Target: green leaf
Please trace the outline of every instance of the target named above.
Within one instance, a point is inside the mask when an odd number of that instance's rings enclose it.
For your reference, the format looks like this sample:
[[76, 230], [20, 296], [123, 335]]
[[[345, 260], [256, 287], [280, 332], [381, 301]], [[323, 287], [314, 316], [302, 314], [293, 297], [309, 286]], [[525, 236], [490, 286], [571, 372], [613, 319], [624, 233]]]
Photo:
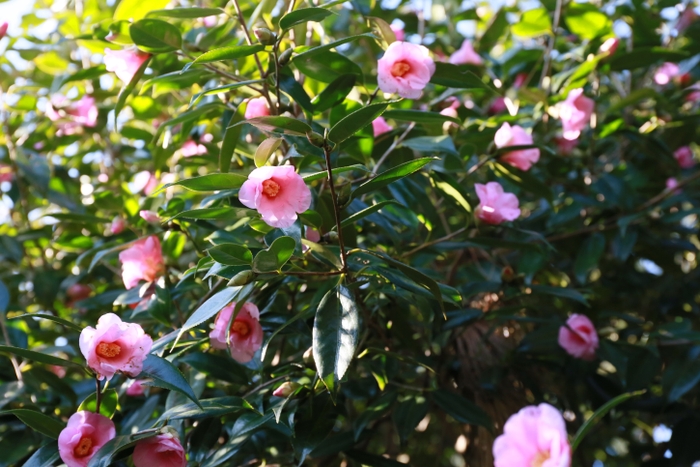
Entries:
[[463, 89], [483, 89], [495, 95], [500, 95], [499, 91], [487, 84], [477, 75], [472, 70], [474, 66], [464, 65], [455, 65], [443, 62], [436, 62], [436, 70], [431, 78], [430, 82], [436, 84], [452, 88]]
[[216, 293], [201, 305], [187, 320], [180, 331], [180, 335], [189, 330], [197, 326], [215, 315], [226, 306], [232, 302], [241, 289], [241, 287], [228, 287]]
[[690, 55], [686, 52], [682, 51], [671, 50], [664, 47], [639, 47], [630, 52], [624, 53], [616, 53], [610, 60], [610, 67], [611, 71], [618, 71], [628, 69], [634, 69], [644, 67], [648, 67], [650, 63], [662, 60], [668, 62], [678, 62], [685, 59]]
[[371, 467], [402, 467], [408, 465], [382, 456], [379, 456], [362, 451], [354, 449], [345, 452], [349, 457], [364, 466]]
[[[99, 413], [104, 416], [111, 419], [118, 408], [118, 393], [113, 389], [109, 389], [102, 393]], [[92, 393], [81, 403], [77, 410], [80, 411], [89, 411], [94, 413], [97, 412], [97, 403], [96, 394]]]
[[137, 47], [146, 52], [155, 54], [172, 52], [180, 49], [182, 45], [182, 39], [181, 34], [177, 27], [167, 22], [161, 20], [149, 18], [150, 19], [142, 19], [132, 24], [129, 29], [131, 37]]
[[384, 19], [377, 17], [369, 16], [365, 18], [367, 19], [373, 32], [378, 34], [389, 45], [397, 41], [395, 32], [391, 29], [390, 25]]
[[385, 206], [389, 204], [395, 204], [401, 206], [401, 204], [394, 200], [386, 200], [377, 203], [356, 213], [353, 214], [341, 222], [341, 228], [344, 228], [380, 210]]
[[223, 9], [219, 8], [205, 8], [193, 7], [191, 8], [181, 8], [165, 9], [153, 10], [147, 13], [147, 17], [159, 17], [182, 18], [186, 19], [197, 18], [219, 15], [225, 13]]
[[239, 105], [236, 110], [233, 116], [229, 122], [224, 134], [219, 157], [219, 170], [223, 173], [229, 172], [232, 159], [239, 141], [242, 130], [242, 126], [236, 124], [244, 121], [244, 106]]
[[323, 8], [317, 8], [308, 8], [298, 9], [287, 14], [282, 17], [279, 22], [279, 27], [283, 30], [289, 29], [297, 25], [311, 21], [312, 22], [318, 22], [335, 13]]
[[144, 361], [143, 365], [143, 369], [139, 379], [146, 377], [154, 379], [150, 384], [151, 385], [164, 388], [173, 391], [175, 391], [191, 399], [195, 404], [199, 405], [199, 402], [194, 392], [187, 381], [177, 367], [173, 365], [170, 361], [152, 354], [149, 354]]
[[245, 124], [250, 124], [263, 131], [281, 133], [289, 135], [303, 136], [312, 131], [311, 127], [300, 120], [291, 117], [275, 116], [267, 116], [248, 119], [235, 124], [234, 126]]
[[130, 20], [137, 21], [146, 16], [150, 11], [164, 8], [171, 0], [150, 0], [146, 1], [142, 0], [121, 0], [114, 13], [114, 20]]
[[[36, 319], [36, 318], [49, 320], [62, 325], [70, 329], [79, 333], [81, 332], [83, 328], [71, 322], [53, 315], [38, 313], [28, 313], [23, 315], [13, 316], [11, 319], [27, 318]], [[5, 311], [1, 308], [0, 306], [0, 311]]]
[[278, 149], [281, 144], [283, 140], [281, 138], [271, 137], [264, 140], [257, 148], [254, 156], [254, 160], [256, 167], [261, 167], [265, 165], [272, 154]]
[[402, 444], [404, 443], [415, 430], [416, 427], [427, 414], [429, 406], [425, 397], [418, 395], [409, 397], [398, 404], [393, 412], [393, 420], [395, 424]]
[[215, 49], [208, 51], [196, 58], [192, 64], [207, 63], [225, 60], [233, 60], [249, 56], [264, 50], [265, 46], [261, 44], [251, 45], [229, 46]]
[[612, 409], [618, 405], [632, 398], [646, 393], [646, 389], [622, 394], [612, 399], [596, 410], [594, 414], [583, 423], [575, 435], [571, 447], [573, 453], [579, 445], [588, 432]]
[[21, 467], [53, 467], [60, 458], [58, 450], [58, 446], [56, 442], [52, 442], [39, 448]]
[[437, 112], [428, 112], [419, 110], [401, 109], [391, 109], [384, 112], [383, 117], [401, 121], [408, 121], [417, 123], [432, 124], [441, 124], [448, 121], [461, 124], [461, 121], [457, 118], [444, 115]]
[[55, 365], [67, 367], [73, 366], [75, 367], [84, 368], [83, 366], [77, 363], [42, 353], [28, 350], [16, 347], [0, 345], [0, 353], [11, 354], [33, 361], [43, 363], [50, 365]]
[[420, 153], [447, 153], [457, 155], [457, 152], [452, 139], [449, 135], [442, 135], [440, 136], [424, 136], [416, 137], [405, 140], [401, 143], [401, 146], [409, 148]]
[[[366, 167], [360, 164], [355, 164], [348, 166], [340, 167], [332, 169], [332, 174], [335, 175], [346, 172], [356, 170], [360, 170], [366, 172], [370, 171]], [[309, 174], [302, 174], [302, 177], [305, 182], [308, 183], [318, 180], [327, 179], [327, 171], [322, 171]]]
[[212, 417], [219, 417], [245, 409], [251, 409], [250, 404], [240, 397], [232, 396], [200, 400], [200, 406], [193, 403], [179, 405], [168, 410], [159, 417], [159, 421], [164, 422], [186, 419], [190, 419], [197, 420]]
[[279, 271], [284, 264], [292, 257], [297, 242], [291, 237], [283, 236], [276, 239], [267, 250], [260, 251], [255, 257], [253, 264], [253, 271], [260, 273]]
[[115, 119], [117, 118], [126, 103], [127, 98], [131, 95], [138, 82], [139, 82], [145, 71], [149, 65], [152, 58], [153, 57], [149, 57], [139, 68], [133, 76], [129, 83], [128, 83], [121, 89], [119, 94], [117, 100], [114, 111]]
[[501, 8], [492, 18], [481, 38], [478, 42], [478, 51], [486, 53], [490, 53], [493, 48], [501, 37], [507, 30], [509, 23], [507, 17], [508, 12], [505, 8]]
[[193, 96], [190, 102], [189, 107], [191, 108], [197, 105], [203, 97], [216, 94], [229, 92], [238, 88], [264, 82], [266, 80], [259, 79], [255, 80], [242, 81], [238, 82], [215, 87], [198, 93]]
[[218, 245], [208, 250], [209, 255], [216, 261], [219, 263], [232, 266], [251, 265], [253, 258], [252, 254], [248, 248], [244, 246], [227, 243]]
[[[4, 282], [0, 279], [0, 313], [5, 314], [7, 310], [10, 303], [10, 294]], [[51, 314], [47, 316], [52, 316]], [[24, 316], [26, 315], [21, 315]]]
[[587, 301], [585, 297], [579, 292], [576, 289], [541, 285], [532, 285], [530, 287], [533, 293], [540, 293], [555, 296], [572, 300], [577, 301], [587, 306], [589, 306]]
[[529, 10], [523, 13], [519, 21], [511, 26], [512, 33], [518, 36], [528, 38], [532, 38], [544, 34], [552, 35], [552, 26], [548, 10], [543, 7], [535, 9]]
[[605, 13], [601, 12], [596, 5], [589, 4], [577, 3], [573, 2], [567, 6], [566, 13], [563, 17], [569, 31], [583, 39], [591, 40], [608, 34], [612, 32], [612, 22]]
[[519, 186], [523, 189], [539, 197], [541, 197], [548, 201], [552, 205], [554, 197], [551, 188], [546, 184], [530, 173], [519, 169], [508, 164], [493, 163], [496, 173], [503, 175]]
[[199, 372], [205, 374], [210, 380], [216, 379], [238, 385], [246, 385], [250, 382], [244, 367], [232, 359], [230, 355], [225, 356], [213, 353], [193, 352], [181, 357], [180, 361], [187, 364]]
[[87, 467], [111, 467], [113, 464], [113, 459], [119, 452], [131, 447], [141, 440], [158, 435], [160, 430], [150, 430], [146, 432], [129, 435], [117, 436], [106, 443], [91, 457]]
[[323, 51], [299, 59], [295, 57], [292, 63], [303, 75], [328, 84], [344, 75], [353, 75], [357, 76], [358, 81], [362, 81], [362, 69], [356, 63], [339, 53], [327, 51]]
[[577, 279], [582, 284], [587, 282], [589, 272], [595, 268], [596, 268], [603, 253], [606, 241], [604, 235], [600, 233], [595, 233], [586, 239], [580, 247], [574, 263], [574, 272]]
[[461, 396], [444, 389], [438, 389], [432, 393], [432, 400], [446, 413], [451, 416], [456, 420], [462, 423], [474, 425], [479, 425], [491, 430], [493, 429], [493, 424], [488, 415], [479, 407], [471, 401]]
[[299, 54], [294, 56], [292, 60], [293, 63], [304, 60], [316, 54], [328, 51], [337, 47], [343, 44], [357, 40], [364, 37], [368, 38], [375, 39], [374, 35], [368, 33], [347, 37], [324, 45], [311, 48]]
[[178, 124], [194, 121], [201, 117], [210, 114], [208, 113], [220, 112], [221, 110], [227, 108], [220, 102], [212, 102], [189, 110], [173, 118], [162, 123], [157, 130], [154, 137], [154, 141], [157, 141], [160, 136], [166, 129], [166, 128], [174, 126]]
[[373, 120], [380, 116], [386, 109], [389, 103], [378, 103], [365, 106], [349, 114], [333, 126], [328, 134], [328, 140], [338, 144], [346, 140], [362, 129], [371, 124]]
[[223, 220], [236, 220], [249, 215], [254, 211], [246, 208], [238, 208], [222, 206], [223, 207], [208, 208], [204, 208], [185, 211], [180, 212], [169, 220], [176, 219], [196, 219]]
[[0, 414], [12, 414], [16, 416], [26, 425], [36, 431], [54, 439], [58, 439], [60, 432], [65, 428], [65, 424], [58, 420], [35, 410], [23, 409], [15, 409], [13, 410], [1, 411]]
[[336, 383], [342, 379], [350, 365], [358, 344], [359, 334], [359, 313], [351, 292], [344, 286], [338, 285], [324, 296], [317, 309], [313, 329], [313, 354], [319, 376], [330, 391], [333, 392]]
[[382, 417], [390, 410], [398, 394], [394, 391], [387, 391], [360, 413], [353, 423], [353, 427], [355, 442], [359, 441], [361, 435], [369, 423]]
[[348, 75], [342, 75], [332, 82], [319, 94], [311, 101], [315, 113], [321, 113], [343, 101], [353, 88], [357, 80], [357, 76], [352, 74]]
[[183, 180], [163, 186], [159, 191], [162, 191], [171, 186], [181, 186], [189, 190], [197, 192], [204, 192], [226, 190], [240, 188], [247, 179], [246, 176], [234, 173], [215, 173]]
[[412, 174], [418, 171], [428, 164], [436, 159], [430, 157], [417, 159], [400, 164], [378, 175], [372, 179], [362, 184], [351, 193], [351, 198], [357, 198], [363, 195], [382, 188], [394, 182]]

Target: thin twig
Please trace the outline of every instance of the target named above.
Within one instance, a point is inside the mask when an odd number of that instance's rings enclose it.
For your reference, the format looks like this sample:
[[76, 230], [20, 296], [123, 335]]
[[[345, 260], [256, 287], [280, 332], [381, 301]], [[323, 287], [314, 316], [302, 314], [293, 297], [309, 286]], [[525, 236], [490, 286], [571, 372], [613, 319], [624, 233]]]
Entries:
[[442, 242], [449, 240], [453, 238], [466, 231], [467, 227], [462, 228], [457, 230], [447, 235], [432, 241], [424, 243], [413, 249], [403, 254], [402, 257], [407, 257], [421, 250]]
[[381, 165], [389, 155], [407, 136], [410, 132], [415, 126], [415, 122], [412, 122], [402, 134], [396, 139], [394, 141], [377, 162], [373, 168], [371, 174], [375, 176], [378, 170]]
[[347, 273], [348, 269], [345, 247], [341, 225], [340, 209], [338, 205], [338, 200], [333, 179], [331, 160], [331, 149], [326, 143], [324, 146], [324, 154], [326, 163], [327, 177], [328, 183], [330, 188], [332, 201], [336, 224], [336, 230], [338, 234], [338, 239], [340, 250], [340, 255], [342, 266], [341, 273]]
[[[544, 63], [539, 85], [541, 89], [542, 87], [546, 76], [548, 78], [551, 64], [551, 56], [556, 40], [563, 4], [563, 0], [557, 0], [554, 14], [554, 18], [552, 30], [552, 34], [550, 37], [544, 57]], [[546, 94], [549, 95], [551, 91], [551, 78], [546, 86]]]

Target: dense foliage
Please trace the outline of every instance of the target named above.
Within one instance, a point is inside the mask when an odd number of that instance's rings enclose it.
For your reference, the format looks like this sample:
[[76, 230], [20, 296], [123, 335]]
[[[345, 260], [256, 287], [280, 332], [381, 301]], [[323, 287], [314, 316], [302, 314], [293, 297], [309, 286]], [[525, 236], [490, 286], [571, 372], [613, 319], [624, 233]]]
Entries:
[[[540, 418], [565, 430], [558, 466], [689, 466], [699, 460], [700, 358], [698, 251], [700, 104], [700, 21], [695, 21], [694, 4], [675, 0], [581, 3], [553, 0], [499, 7], [479, 1], [336, 1], [36, 0], [33, 11], [0, 41], [0, 190], [0, 466], [106, 466], [182, 465], [185, 452], [188, 466], [494, 466], [493, 447], [507, 419], [524, 407], [546, 403]], [[541, 446], [514, 465], [536, 467], [558, 455]], [[533, 434], [513, 428], [500, 442]], [[171, 460], [157, 460], [156, 447], [166, 449]]]

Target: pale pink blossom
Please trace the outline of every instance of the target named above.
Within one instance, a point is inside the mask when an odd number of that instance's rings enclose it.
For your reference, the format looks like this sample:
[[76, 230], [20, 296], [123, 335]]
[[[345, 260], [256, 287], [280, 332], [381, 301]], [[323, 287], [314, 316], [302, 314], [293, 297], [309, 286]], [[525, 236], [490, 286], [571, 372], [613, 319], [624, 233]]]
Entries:
[[321, 237], [320, 232], [312, 227], [306, 226], [305, 229], [305, 235], [306, 239], [312, 242], [317, 243], [320, 241]]
[[391, 29], [394, 33], [397, 41], [404, 41], [405, 39], [405, 33], [403, 27], [400, 26], [396, 24], [391, 24], [390, 27]]
[[194, 157], [192, 156], [207, 154], [207, 148], [203, 145], [194, 141], [193, 139], [189, 139], [181, 146], [181, 153], [183, 157]]
[[476, 192], [480, 202], [475, 211], [477, 218], [486, 223], [496, 225], [506, 221], [511, 221], [517, 219], [520, 215], [519, 202], [515, 194], [509, 193], [505, 193], [502, 186], [497, 182], [489, 182], [486, 184], [475, 184]]
[[[504, 123], [496, 133], [494, 140], [496, 147], [501, 148], [513, 146], [533, 145], [533, 137], [521, 127], [517, 125], [512, 126], [508, 123]], [[538, 162], [540, 155], [540, 150], [536, 148], [509, 151], [499, 158], [505, 162], [524, 171], [529, 170], [534, 163]]]
[[583, 89], [579, 88], [570, 91], [566, 99], [559, 106], [559, 117], [562, 122], [564, 138], [570, 140], [577, 139], [590, 120], [595, 104], [593, 100], [583, 95]]
[[87, 411], [80, 411], [73, 414], [69, 419], [67, 425], [61, 432], [58, 439], [59, 454], [63, 462], [69, 467], [86, 467], [93, 456], [101, 447], [116, 436], [116, 430], [113, 422], [108, 418], [100, 414]]
[[122, 50], [112, 50], [108, 48], [105, 51], [104, 63], [106, 67], [107, 71], [114, 72], [120, 80], [127, 84], [131, 82], [136, 73], [145, 61], [149, 59], [150, 55], [135, 49], [133, 50], [126, 49]]
[[84, 95], [76, 104], [67, 110], [67, 114], [72, 116], [75, 122], [78, 124], [89, 127], [95, 127], [96, 125], [99, 112], [95, 104], [95, 99], [90, 96]]
[[110, 230], [112, 234], [118, 234], [122, 232], [126, 226], [126, 222], [122, 217], [118, 216], [116, 216], [113, 220], [110, 226]]
[[130, 247], [126, 249], [119, 254], [119, 258], [122, 263], [122, 277], [126, 288], [130, 289], [137, 286], [140, 281], [153, 282], [164, 273], [164, 263], [161, 248], [160, 240], [155, 236], [149, 236], [136, 242]]
[[[456, 107], [459, 107], [460, 103], [459, 101], [455, 101], [452, 106], [446, 108], [440, 111], [440, 114], [444, 116], [453, 118], [458, 119], [459, 117], [457, 112]], [[451, 129], [455, 128], [459, 128], [458, 124], [452, 121], [445, 121], [442, 127], [443, 131], [447, 132]]]
[[157, 224], [161, 222], [160, 216], [155, 212], [146, 210], [141, 210], [139, 213], [140, 217], [149, 223]]
[[110, 380], [116, 372], [121, 372], [131, 377], [136, 377], [141, 373], [143, 364], [152, 347], [152, 338], [146, 334], [139, 324], [123, 322], [115, 313], [107, 313], [100, 317], [95, 328], [87, 327], [82, 330], [79, 340], [79, 345], [81, 352], [86, 359], [89, 367], [97, 374], [98, 378]]
[[0, 39], [4, 38], [7, 32], [9, 26], [8, 22], [3, 22], [1, 23], [0, 24]]
[[208, 16], [203, 18], [202, 20], [205, 27], [210, 28], [214, 27], [218, 24], [219, 16], [217, 15], [211, 15], [213, 16]]
[[58, 122], [57, 126], [60, 134], [70, 135], [75, 133], [77, 129], [82, 126], [87, 127], [96, 127], [99, 112], [95, 104], [95, 100], [90, 96], [84, 95], [78, 102], [70, 102], [65, 96], [55, 95], [51, 99], [47, 104], [45, 113], [48, 118], [53, 121]]
[[654, 75], [654, 81], [659, 85], [665, 85], [671, 82], [673, 78], [679, 75], [680, 69], [678, 65], [670, 62], [666, 62], [660, 67], [656, 71]]
[[470, 40], [465, 39], [462, 44], [460, 48], [457, 50], [450, 56], [449, 63], [456, 65], [468, 64], [479, 65], [483, 65], [483, 59], [479, 55], [474, 49], [472, 44]]
[[373, 133], [375, 138], [385, 133], [391, 132], [394, 129], [386, 121], [383, 117], [381, 116], [372, 121]]
[[127, 396], [136, 397], [143, 396], [145, 393], [144, 385], [142, 384], [147, 380], [131, 380], [131, 381], [125, 392]]
[[527, 406], [509, 418], [504, 426], [504, 432], [495, 441], [493, 445], [494, 467], [569, 467], [571, 463], [571, 450], [568, 440], [565, 422], [560, 412], [549, 404], [543, 403], [538, 406]]
[[561, 137], [554, 137], [554, 141], [557, 146], [558, 150], [561, 155], [569, 155], [573, 150], [578, 145], [579, 141], [578, 139], [571, 139], [571, 140]]
[[683, 191], [679, 189], [674, 189], [678, 186], [678, 182], [676, 178], [671, 177], [667, 179], [666, 184], [666, 188], [669, 190], [673, 190], [674, 195], [675, 194], [679, 194]]
[[141, 440], [135, 446], [132, 458], [135, 467], [185, 467], [187, 463], [185, 456], [185, 452], [179, 440], [170, 433], [166, 433]]
[[246, 108], [244, 116], [247, 119], [266, 116], [270, 116], [270, 111], [267, 100], [263, 96], [262, 97], [249, 99]]
[[683, 146], [674, 151], [673, 155], [677, 162], [680, 167], [684, 169], [692, 168], [695, 164], [694, 157], [692, 149], [688, 146]]
[[527, 80], [529, 74], [525, 73], [520, 73], [518, 74], [517, 74], [514, 80], [513, 87], [517, 89], [524, 85]]
[[50, 365], [49, 364], [48, 369], [58, 377], [62, 379], [66, 376], [67, 372], [66, 368], [62, 366], [56, 365]]
[[287, 228], [293, 225], [297, 218], [297, 213], [302, 213], [309, 209], [311, 204], [311, 192], [300, 175], [296, 173], [294, 167], [290, 165], [282, 166], [266, 166], [254, 169], [249, 175], [247, 180], [241, 187], [239, 193], [239, 201], [248, 208], [255, 209], [260, 213], [263, 220], [270, 226], [280, 228]]
[[603, 53], [607, 53], [609, 55], [614, 55], [619, 45], [619, 38], [613, 37], [606, 40], [599, 48], [599, 52]]
[[[244, 303], [233, 322], [231, 321], [237, 302], [233, 302], [221, 310], [216, 318], [214, 329], [209, 333], [211, 346], [218, 349], [230, 348], [232, 358], [240, 363], [246, 363], [252, 360], [255, 354], [262, 345], [263, 333], [259, 320], [259, 310], [255, 304], [248, 302]], [[229, 346], [226, 338], [227, 330], [229, 334]]]
[[565, 326], [561, 326], [559, 331], [558, 342], [561, 347], [571, 356], [585, 360], [594, 360], [599, 343], [599, 339], [594, 325], [587, 316], [578, 314], [572, 314], [568, 319]]
[[384, 93], [398, 93], [400, 97], [415, 99], [420, 97], [435, 71], [435, 63], [430, 57], [428, 49], [422, 46], [406, 42], [396, 42], [391, 44], [378, 62], [378, 86]]

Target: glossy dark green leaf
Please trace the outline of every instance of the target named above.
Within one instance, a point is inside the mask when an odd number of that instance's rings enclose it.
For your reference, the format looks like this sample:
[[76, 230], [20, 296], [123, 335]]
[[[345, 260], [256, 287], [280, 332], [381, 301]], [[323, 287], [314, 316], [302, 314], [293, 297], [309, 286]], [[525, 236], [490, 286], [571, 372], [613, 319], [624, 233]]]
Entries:
[[247, 247], [233, 244], [220, 244], [207, 250], [210, 256], [217, 262], [222, 264], [235, 266], [246, 265], [250, 265], [253, 260], [253, 255]]
[[432, 83], [452, 88], [465, 89], [482, 89], [494, 94], [500, 94], [497, 90], [483, 82], [483, 80], [472, 70], [474, 66], [464, 65], [460, 66], [442, 62], [436, 62], [436, 70], [431, 79]]
[[[38, 313], [28, 313], [22, 315], [14, 316], [10, 319], [28, 318], [33, 319], [45, 319], [62, 325], [69, 329], [77, 332], [81, 332], [83, 328], [67, 320], [58, 317], [53, 315]], [[1, 306], [0, 311], [4, 311]]]
[[652, 62], [662, 60], [668, 62], [677, 62], [683, 60], [689, 56], [687, 52], [673, 50], [663, 47], [636, 47], [633, 51], [629, 52], [620, 51], [613, 56], [610, 60], [610, 67], [612, 71], [629, 70], [647, 66]]
[[250, 214], [254, 212], [246, 208], [220, 207], [214, 208], [206, 208], [183, 211], [179, 213], [171, 219], [196, 219], [223, 220], [235, 220]]
[[245, 120], [234, 125], [233, 126], [244, 124], [250, 124], [263, 131], [287, 134], [290, 135], [303, 136], [312, 131], [311, 127], [300, 120], [294, 118], [281, 116], [268, 116], [264, 117], [257, 117]]
[[170, 361], [152, 354], [149, 354], [144, 361], [143, 368], [140, 378], [148, 377], [154, 380], [148, 384], [164, 388], [181, 394], [192, 400], [195, 404], [199, 404], [197, 397], [189, 384], [177, 367], [173, 365]]
[[493, 428], [493, 424], [488, 415], [479, 407], [471, 401], [461, 396], [444, 389], [439, 389], [431, 393], [431, 397], [434, 403], [440, 407], [445, 412], [461, 423], [482, 426], [490, 430]]
[[588, 278], [588, 273], [596, 268], [604, 251], [606, 241], [604, 235], [600, 233], [595, 233], [587, 238], [580, 247], [574, 263], [574, 273], [579, 283], [586, 283]]
[[0, 345], [0, 353], [13, 355], [33, 361], [53, 365], [68, 367], [72, 366], [81, 368], [85, 368], [83, 366], [77, 363], [67, 360], [42, 353], [11, 346]]
[[163, 186], [161, 191], [171, 186], [181, 186], [189, 190], [199, 192], [204, 192], [235, 189], [240, 187], [248, 179], [244, 175], [233, 173], [215, 173], [183, 180]]
[[311, 7], [313, 8], [305, 8], [297, 9], [283, 16], [280, 20], [279, 27], [284, 30], [289, 29], [297, 25], [311, 21], [312, 22], [320, 22], [325, 18], [335, 13], [323, 8]]
[[387, 391], [358, 415], [353, 424], [353, 428], [355, 440], [358, 441], [363, 431], [370, 423], [384, 416], [391, 408], [397, 396], [396, 391]]
[[147, 19], [142, 19], [132, 24], [129, 29], [132, 40], [140, 49], [146, 52], [155, 54], [172, 52], [180, 49], [182, 45], [182, 39], [181, 34], [177, 27], [165, 21], [149, 18]]
[[357, 198], [363, 195], [385, 187], [390, 184], [414, 173], [418, 171], [428, 164], [436, 159], [430, 157], [417, 159], [400, 164], [380, 174], [359, 186], [351, 193], [351, 198]]
[[53, 442], [40, 447], [21, 467], [53, 467], [60, 458], [58, 450], [58, 446], [56, 442]]
[[395, 204], [401, 206], [401, 204], [394, 200], [388, 200], [384, 201], [381, 201], [358, 212], [353, 214], [345, 219], [341, 223], [341, 229], [348, 226], [380, 210], [384, 207], [390, 204]]
[[158, 420], [163, 421], [170, 421], [186, 419], [191, 419], [195, 420], [212, 417], [219, 417], [228, 414], [251, 408], [251, 406], [244, 399], [234, 396], [229, 396], [200, 400], [201, 408], [193, 403], [183, 404], [172, 408], [163, 413]]
[[326, 83], [330, 83], [346, 75], [355, 75], [360, 83], [363, 75], [361, 68], [350, 59], [339, 53], [328, 51], [322, 51], [314, 54], [293, 60], [293, 65], [302, 73], [310, 78]]
[[36, 431], [54, 439], [58, 439], [59, 434], [65, 427], [64, 423], [54, 418], [34, 410], [24, 409], [15, 409], [13, 410], [0, 411], [0, 415], [11, 414], [16, 416], [29, 427]]
[[159, 431], [155, 430], [151, 430], [146, 432], [129, 435], [117, 436], [106, 443], [91, 457], [87, 467], [109, 467], [113, 465], [113, 460], [118, 453], [134, 445], [141, 440], [158, 435]]
[[392, 459], [381, 456], [379, 456], [362, 451], [353, 449], [346, 452], [347, 455], [352, 459], [358, 462], [363, 466], [374, 467], [401, 467], [407, 465]]
[[574, 289], [570, 288], [557, 287], [542, 285], [532, 285], [530, 287], [533, 293], [539, 293], [544, 294], [551, 295], [576, 301], [588, 306], [588, 303], [586, 299], [581, 293]]
[[187, 319], [180, 332], [181, 335], [188, 330], [193, 328], [216, 315], [221, 310], [230, 303], [231, 303], [236, 296], [240, 291], [242, 287], [227, 287], [213, 295], [207, 300]]
[[403, 109], [391, 109], [384, 112], [383, 117], [401, 121], [408, 121], [417, 123], [432, 124], [441, 124], [447, 121], [453, 122], [457, 124], [461, 124], [461, 121], [457, 118], [444, 115], [437, 112], [428, 112], [419, 110]]
[[493, 48], [504, 33], [507, 31], [509, 24], [507, 16], [507, 10], [501, 7], [491, 19], [490, 22], [481, 38], [477, 43], [479, 51], [483, 53], [490, 53]]
[[404, 443], [415, 430], [416, 426], [424, 419], [428, 411], [429, 405], [425, 397], [421, 395], [412, 395], [397, 404], [393, 412], [393, 420], [396, 426], [401, 442]]
[[342, 75], [331, 83], [319, 94], [311, 101], [313, 105], [314, 112], [320, 113], [330, 108], [343, 101], [353, 88], [357, 79], [357, 75]]
[[367, 126], [375, 119], [381, 115], [386, 109], [389, 103], [378, 103], [365, 106], [351, 113], [334, 125], [328, 134], [328, 140], [337, 144], [341, 143], [355, 134]]
[[253, 261], [253, 271], [260, 273], [279, 271], [284, 264], [291, 258], [297, 243], [293, 238], [287, 236], [283, 236], [276, 239], [267, 250], [263, 250], [258, 253]]

